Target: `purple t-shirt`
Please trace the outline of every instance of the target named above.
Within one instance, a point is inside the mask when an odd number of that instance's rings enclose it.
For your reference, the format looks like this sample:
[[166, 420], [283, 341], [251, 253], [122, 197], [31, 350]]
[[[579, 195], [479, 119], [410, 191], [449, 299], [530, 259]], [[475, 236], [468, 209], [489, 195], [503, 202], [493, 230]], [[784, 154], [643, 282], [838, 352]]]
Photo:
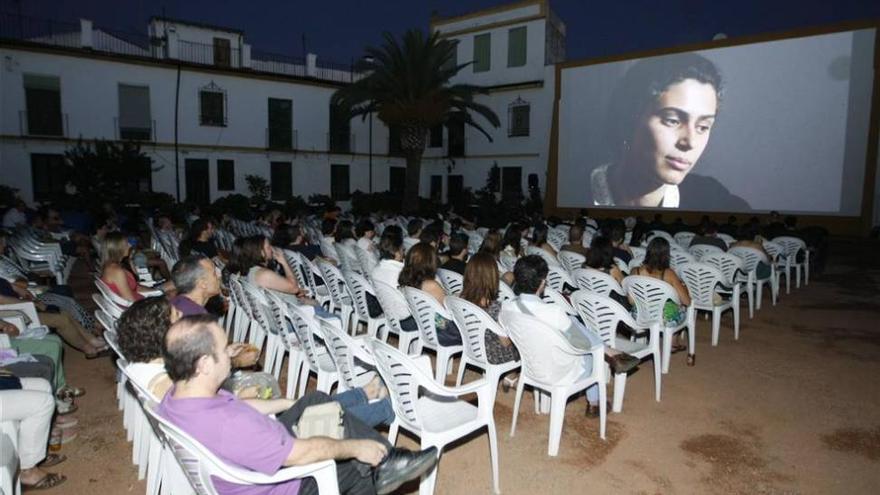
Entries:
[[[183, 430], [224, 461], [232, 465], [271, 475], [278, 471], [292, 450], [295, 440], [280, 422], [260, 413], [225, 390], [219, 390], [216, 396], [211, 398], [193, 398], [173, 399], [174, 387], [163, 398], [158, 409], [159, 414]], [[215, 479], [214, 484], [221, 495], [297, 495], [300, 488], [300, 479], [274, 485], [241, 485]]]
[[178, 309], [182, 314], [184, 316], [207, 314], [207, 310], [202, 306], [196, 303], [184, 295], [178, 295], [171, 299], [170, 303]]

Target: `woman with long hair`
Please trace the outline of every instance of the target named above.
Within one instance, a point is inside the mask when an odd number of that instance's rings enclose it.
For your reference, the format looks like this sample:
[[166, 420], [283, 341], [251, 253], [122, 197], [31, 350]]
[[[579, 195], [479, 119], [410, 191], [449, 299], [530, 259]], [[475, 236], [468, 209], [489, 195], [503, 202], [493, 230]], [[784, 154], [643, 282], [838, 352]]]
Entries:
[[[439, 258], [435, 248], [428, 243], [418, 242], [406, 254], [403, 268], [400, 273], [398, 280], [399, 285], [417, 288], [431, 295], [443, 306], [446, 294], [443, 288], [435, 279], [439, 263]], [[462, 344], [461, 334], [454, 322], [442, 314], [435, 314], [435, 321], [439, 343], [445, 346], [458, 345]]]
[[547, 224], [542, 221], [534, 224], [531, 237], [530, 244], [535, 247], [542, 249], [554, 257], [557, 255], [557, 251], [548, 243], [547, 239], [549, 230]]
[[[247, 278], [248, 282], [257, 286], [295, 296], [305, 301], [306, 292], [298, 283], [295, 275], [283, 254], [280, 248], [273, 248], [266, 237], [261, 235], [257, 235], [237, 240], [234, 254], [227, 267], [230, 273], [236, 273]], [[270, 263], [277, 265], [281, 270], [283, 275], [270, 268]]]
[[[499, 282], [499, 272], [495, 259], [489, 254], [485, 252], [479, 252], [470, 259], [466, 266], [463, 279], [463, 287], [460, 297], [476, 305], [486, 311], [496, 322], [502, 306], [498, 300]], [[499, 364], [519, 359], [519, 353], [508, 337], [498, 335], [488, 330], [485, 334], [485, 345], [488, 361], [493, 364]]]
[[611, 239], [605, 236], [595, 236], [592, 241], [590, 249], [587, 254], [583, 266], [597, 270], [612, 276], [618, 283], [622, 283], [624, 276], [614, 261], [613, 245]]

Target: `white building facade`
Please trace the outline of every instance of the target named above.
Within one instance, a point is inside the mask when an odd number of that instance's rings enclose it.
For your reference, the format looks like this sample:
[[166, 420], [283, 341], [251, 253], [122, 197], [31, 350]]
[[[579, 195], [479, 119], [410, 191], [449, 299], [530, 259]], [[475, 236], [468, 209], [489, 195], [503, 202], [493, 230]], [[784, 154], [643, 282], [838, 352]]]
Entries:
[[[377, 118], [344, 122], [331, 116], [330, 99], [334, 91], [358, 77], [348, 65], [325, 63], [311, 53], [302, 59], [252, 50], [239, 30], [153, 17], [143, 37], [95, 27], [89, 20], [53, 30], [33, 29], [25, 22], [17, 35], [6, 28], [0, 52], [0, 183], [17, 188], [27, 202], [39, 201], [64, 188], [52, 171], [63, 164], [63, 154], [80, 139], [136, 140], [152, 162], [153, 173], [145, 177], [140, 189], [169, 193], [183, 201], [206, 203], [231, 193], [249, 194], [245, 177], [254, 174], [268, 179], [275, 199], [324, 193], [344, 203], [353, 191], [403, 190], [405, 160], [389, 154], [389, 131]], [[547, 25], [564, 40], [564, 27], [553, 19], [544, 1], [531, 1], [458, 18], [432, 20], [432, 28], [457, 41], [459, 64], [481, 56], [478, 72], [466, 67], [456, 79], [489, 87], [490, 94], [480, 98], [500, 116], [502, 127], [491, 130], [494, 143], [470, 128], [451, 137], [448, 129], [433, 133], [422, 169], [421, 194], [444, 200], [464, 187], [481, 188], [492, 165], [501, 167], [504, 190], [511, 191], [518, 185], [525, 193], [529, 174], [544, 189], [552, 108], [554, 64], [559, 54], [547, 57]], [[516, 55], [508, 55], [509, 30], [523, 28], [514, 35]], [[481, 33], [491, 37], [489, 52], [482, 41], [472, 41]]]

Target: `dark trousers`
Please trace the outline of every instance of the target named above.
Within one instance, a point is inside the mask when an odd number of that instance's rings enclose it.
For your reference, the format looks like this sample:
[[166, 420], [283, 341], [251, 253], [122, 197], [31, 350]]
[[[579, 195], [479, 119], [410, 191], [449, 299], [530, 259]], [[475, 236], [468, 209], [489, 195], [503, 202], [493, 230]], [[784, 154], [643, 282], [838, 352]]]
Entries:
[[[337, 461], [336, 465], [338, 485], [341, 494], [362, 495], [372, 495], [376, 493], [373, 483], [371, 466], [352, 459], [344, 461]], [[312, 392], [297, 400], [291, 408], [279, 415], [277, 419], [291, 431], [292, 426], [296, 425], [307, 407], [333, 401], [330, 396], [322, 392]], [[366, 439], [378, 441], [384, 445], [390, 450], [392, 447], [384, 436], [352, 415], [344, 413], [343, 420], [345, 439]], [[318, 495], [318, 487], [313, 478], [305, 478], [302, 483], [300, 490], [300, 495]]]
[[51, 359], [47, 356], [34, 354], [34, 358], [38, 361], [34, 362], [22, 362], [6, 365], [5, 368], [12, 372], [12, 374], [20, 378], [42, 378], [48, 381], [50, 385], [54, 385], [54, 365]]

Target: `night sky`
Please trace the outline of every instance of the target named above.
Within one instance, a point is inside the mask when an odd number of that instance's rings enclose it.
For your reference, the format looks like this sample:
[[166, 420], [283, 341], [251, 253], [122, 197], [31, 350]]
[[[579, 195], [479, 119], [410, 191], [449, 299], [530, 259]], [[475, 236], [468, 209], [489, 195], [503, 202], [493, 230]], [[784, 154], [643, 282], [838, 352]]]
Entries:
[[[435, 11], [444, 17], [511, 2], [499, 0], [296, 0], [278, 1], [256, 0], [0, 0], [0, 12], [17, 13], [39, 18], [72, 21], [81, 17], [93, 20], [95, 25], [144, 34], [149, 16], [165, 14], [170, 17], [238, 28], [245, 32], [246, 41], [258, 50], [302, 56], [304, 35], [307, 51], [317, 53], [319, 58], [345, 63], [362, 55], [364, 46], [380, 44], [383, 30], [398, 34], [409, 28], [427, 29], [430, 15]], [[718, 33], [724, 33], [730, 38], [852, 21], [880, 18], [880, 0], [741, 0], [737, 1], [687, 0], [650, 1], [646, 0], [551, 0], [551, 7], [568, 26], [567, 53], [569, 61], [708, 41]]]

